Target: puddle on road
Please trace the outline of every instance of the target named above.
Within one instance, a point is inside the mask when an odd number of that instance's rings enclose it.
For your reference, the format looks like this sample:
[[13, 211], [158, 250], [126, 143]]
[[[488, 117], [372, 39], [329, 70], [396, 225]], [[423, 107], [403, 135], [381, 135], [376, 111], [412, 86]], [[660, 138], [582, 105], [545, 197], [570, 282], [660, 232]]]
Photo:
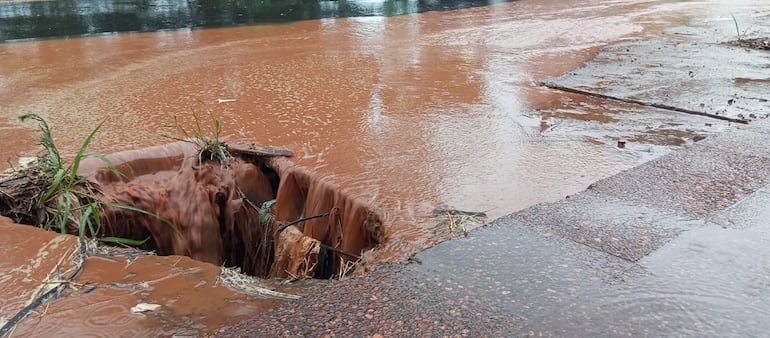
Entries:
[[[764, 71], [770, 59], [765, 51], [731, 46], [735, 39], [734, 22], [726, 15], [697, 20], [689, 25], [665, 30], [661, 38], [618, 43], [603, 49], [588, 65], [550, 80], [548, 85], [564, 88], [575, 89], [615, 98], [671, 107], [671, 114], [688, 113], [706, 115], [719, 119], [733, 119], [737, 122], [744, 122], [766, 117], [770, 114], [768, 72]], [[740, 20], [763, 27], [761, 10], [749, 8], [755, 18], [747, 18], [744, 13]], [[753, 34], [769, 34], [765, 29], [753, 29]], [[685, 111], [674, 112], [677, 108]]]
[[770, 235], [765, 221], [750, 229], [726, 229], [713, 224], [686, 231], [662, 248], [639, 261], [639, 266], [623, 273], [622, 280], [581, 289], [572, 298], [580, 301], [565, 302], [562, 307], [554, 311], [532, 314], [529, 330], [556, 335], [569, 335], [579, 331], [581, 335], [595, 336], [613, 332], [632, 335], [669, 336], [724, 336], [728, 335], [763, 336], [769, 326], [763, 319], [770, 315], [770, 295], [766, 291], [770, 282], [767, 277], [770, 271], [769, 246]]
[[[608, 147], [621, 147], [646, 160], [654, 159], [672, 148], [690, 145], [708, 136], [725, 130], [731, 125], [727, 122], [683, 114], [676, 114], [663, 110], [658, 110], [625, 103], [610, 103], [606, 100], [569, 93], [565, 93], [559, 100], [542, 105], [535, 116], [540, 117], [540, 132], [543, 137], [551, 139], [573, 139], [581, 136], [584, 141]], [[661, 119], [660, 115], [668, 115], [667, 119]]]

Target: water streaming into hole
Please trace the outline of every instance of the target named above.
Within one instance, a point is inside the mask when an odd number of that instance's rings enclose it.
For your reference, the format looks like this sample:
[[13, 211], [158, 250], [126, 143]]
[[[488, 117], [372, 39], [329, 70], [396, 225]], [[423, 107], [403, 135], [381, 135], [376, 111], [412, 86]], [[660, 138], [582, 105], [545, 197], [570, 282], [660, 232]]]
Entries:
[[[263, 148], [252, 145], [227, 145], [232, 158], [221, 163], [214, 161], [199, 161], [196, 145], [185, 141], [108, 155], [114, 169], [106, 169], [101, 159], [90, 159], [83, 162], [80, 172], [94, 187], [104, 208], [101, 214], [105, 228], [101, 235], [141, 240], [150, 237], [144, 248], [162, 255], [186, 255], [205, 262], [239, 268], [245, 273], [262, 277], [329, 277], [339, 274], [346, 261], [358, 262], [362, 253], [382, 243], [384, 238], [383, 222], [378, 212], [369, 205], [347, 194], [334, 183], [287, 159], [265, 152]], [[144, 213], [121, 207], [125, 205], [141, 209]]]

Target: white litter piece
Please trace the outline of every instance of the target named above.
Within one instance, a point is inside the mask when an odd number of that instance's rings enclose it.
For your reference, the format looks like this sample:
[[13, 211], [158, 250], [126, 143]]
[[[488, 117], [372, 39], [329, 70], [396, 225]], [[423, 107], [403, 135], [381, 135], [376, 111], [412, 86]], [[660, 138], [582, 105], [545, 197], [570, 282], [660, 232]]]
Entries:
[[156, 311], [162, 307], [158, 304], [142, 303], [140, 303], [130, 309], [131, 313], [141, 313], [149, 311]]

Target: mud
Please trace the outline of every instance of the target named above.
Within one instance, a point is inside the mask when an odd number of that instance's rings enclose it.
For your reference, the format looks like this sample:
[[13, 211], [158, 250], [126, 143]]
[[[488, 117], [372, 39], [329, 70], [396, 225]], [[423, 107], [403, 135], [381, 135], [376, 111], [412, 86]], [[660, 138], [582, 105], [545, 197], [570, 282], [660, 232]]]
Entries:
[[[541, 138], [536, 110], [545, 102], [558, 102], [564, 96], [530, 87], [532, 78], [557, 75], [590, 60], [597, 47], [620, 38], [643, 34], [643, 24], [663, 25], [645, 14], [634, 14], [647, 6], [624, 1], [608, 5], [601, 2], [574, 4], [552, 1], [536, 4], [520, 2], [457, 11], [388, 18], [365, 18], [299, 22], [276, 27], [266, 26], [107, 36], [81, 39], [24, 42], [1, 45], [5, 85], [1, 98], [10, 104], [0, 109], [0, 117], [11, 122], [20, 111], [39, 111], [51, 120], [65, 153], [74, 154], [85, 131], [74, 126], [88, 126], [106, 117], [103, 133], [94, 140], [94, 151], [109, 153], [165, 142], [158, 136], [174, 114], [183, 115], [191, 109], [211, 109], [221, 118], [227, 132], [259, 143], [281, 145], [297, 152], [296, 162], [334, 180], [352, 194], [387, 210], [385, 236], [398, 236], [404, 241], [392, 241], [382, 259], [399, 260], [447, 238], [436, 238], [437, 227], [431, 211], [440, 206], [487, 213], [491, 218], [582, 190], [593, 181], [632, 166], [650, 156], [660, 156], [667, 148], [656, 146], [652, 154], [634, 149], [618, 153], [606, 131], [627, 128], [611, 126], [594, 132], [601, 145], [578, 136], [560, 140]], [[34, 144], [32, 133], [22, 144]], [[2, 150], [2, 159], [16, 157]]]
[[[84, 161], [79, 172], [100, 195], [98, 200], [105, 206], [101, 216], [107, 226], [101, 235], [141, 240], [150, 238], [144, 249], [156, 251], [159, 255], [184, 255], [219, 266], [237, 267], [248, 275], [303, 278], [314, 277], [316, 266], [325, 268], [320, 274], [327, 278], [338, 272], [340, 264], [383, 242], [383, 227], [380, 215], [370, 206], [348, 195], [332, 182], [285, 158], [272, 155], [292, 153], [243, 143], [231, 142], [227, 145], [232, 157], [223, 163], [212, 161], [199, 162], [196, 145], [182, 141], [165, 145], [113, 154], [106, 157], [113, 168], [106, 168], [103, 159], [95, 158]], [[319, 262], [320, 245], [349, 255], [341, 257], [325, 250]], [[144, 213], [122, 207], [124, 205], [142, 209]], [[322, 214], [327, 216], [301, 221], [305, 218]], [[295, 222], [288, 231], [283, 225]]]
[[[72, 269], [74, 253], [83, 245], [73, 237], [15, 224], [4, 218], [2, 231], [28, 240], [8, 238], [14, 246], [6, 247], [27, 263], [9, 259], [1, 281], [13, 286], [0, 310], [3, 325], [26, 306], [27, 319], [12, 319], [13, 334], [38, 334], [97, 335], [116, 330], [127, 336], [150, 335], [199, 335], [213, 332], [219, 326], [209, 327], [206, 323], [230, 325], [295, 297], [270, 290], [280, 286], [269, 280], [250, 280], [238, 272], [264, 277], [326, 278], [348, 274], [362, 264], [361, 255], [384, 241], [381, 217], [372, 207], [347, 194], [334, 183], [283, 157], [292, 155], [289, 151], [233, 142], [226, 144], [232, 158], [223, 163], [199, 160], [196, 145], [186, 142], [176, 142], [159, 146], [110, 154], [105, 159], [95, 158], [82, 161], [78, 174], [86, 179], [96, 200], [102, 203], [101, 217], [104, 231], [96, 235], [149, 240], [142, 248], [168, 257], [118, 251], [118, 255], [94, 251], [79, 259], [77, 272], [84, 271], [71, 280], [60, 277], [65, 269]], [[40, 313], [39, 305], [28, 305], [54, 286], [61, 288], [55, 295], [60, 298], [49, 305]], [[75, 315], [80, 316], [82, 324], [63, 331], [55, 325]], [[138, 304], [149, 304], [159, 308], [148, 312], [137, 312], [132, 308]], [[303, 221], [309, 215], [322, 212], [325, 216]], [[52, 238], [47, 242], [40, 243], [42, 238]]]
[[[260, 164], [248, 163], [236, 158], [225, 164], [210, 162], [199, 163], [194, 145], [183, 142], [115, 155], [109, 160], [119, 169], [129, 173], [119, 176], [108, 170], [100, 170], [94, 176], [83, 173], [102, 195], [101, 201], [107, 206], [103, 213], [107, 225], [104, 235], [135, 239], [152, 238], [146, 249], [157, 251], [161, 255], [186, 255], [199, 260], [222, 266], [226, 258], [228, 266], [240, 266], [245, 273], [265, 275], [269, 267], [271, 241], [256, 242], [256, 238], [270, 238], [271, 226], [260, 223], [258, 211], [248, 205], [244, 197], [256, 205], [275, 198], [271, 183], [256, 166]], [[149, 215], [108, 205], [115, 204], [128, 205], [153, 213]], [[105, 166], [98, 158], [84, 164], [87, 171], [94, 166]], [[237, 185], [238, 179], [253, 182], [248, 185]], [[247, 172], [253, 175], [248, 178], [244, 176]]]
[[[375, 247], [385, 241], [382, 215], [377, 210], [377, 206], [369, 204], [348, 194], [329, 179], [318, 175], [285, 159], [275, 159], [274, 164], [281, 175], [281, 184], [278, 191], [275, 209], [276, 221], [282, 225], [304, 217], [326, 214], [329, 216], [304, 221], [302, 227], [304, 235], [317, 240], [329, 247], [351, 253], [335, 259], [336, 254], [327, 252], [329, 262], [326, 268], [335, 271], [339, 270], [340, 265], [367, 250]], [[280, 271], [276, 271], [274, 266], [274, 275], [284, 276]]]
[[0, 262], [0, 282], [3, 286], [0, 290], [0, 327], [9, 320], [37, 297], [54, 287], [56, 284], [46, 284], [50, 280], [63, 278], [62, 275], [74, 269], [73, 256], [76, 251], [76, 238], [45, 231], [31, 227], [16, 225], [8, 218], [0, 217], [0, 232], [5, 242], [0, 248], [0, 254], [4, 257]]
[[[248, 250], [283, 252], [272, 263], [274, 275], [331, 275], [360, 254], [363, 261], [403, 260], [417, 252], [481, 224], [471, 223], [463, 230], [452, 217], [436, 217], [435, 209], [483, 212], [492, 218], [543, 202], [556, 201], [586, 188], [589, 184], [722, 130], [729, 125], [550, 91], [533, 85], [533, 81], [577, 68], [597, 55], [599, 47], [615, 41], [661, 33], [662, 27], [692, 19], [691, 4], [624, 1], [524, 1], [464, 10], [389, 18], [330, 19], [281, 25], [116, 35], [76, 39], [1, 44], [0, 118], [18, 138], [18, 145], [0, 149], [2, 159], [34, 154], [34, 133], [12, 121], [22, 111], [42, 112], [52, 123], [65, 156], [75, 154], [89, 126], [107, 120], [92, 150], [107, 153], [161, 144], [164, 124], [194, 108], [214, 110], [229, 133], [261, 144], [284, 145], [298, 154], [290, 162], [276, 161], [271, 164], [281, 184], [268, 190], [262, 177], [251, 181], [242, 177], [259, 176], [260, 167], [246, 160], [230, 173], [212, 165], [182, 167], [184, 148], [126, 156], [128, 179], [96, 175], [93, 182], [125, 189], [140, 203], [196, 200], [208, 210], [185, 228], [222, 237], [261, 236], [239, 226], [257, 217], [245, 200], [264, 200], [275, 195], [275, 224], [330, 213], [280, 233], [302, 245], [287, 249], [276, 244]], [[215, 237], [191, 235], [182, 242], [158, 219], [143, 219], [135, 230], [113, 229], [130, 235], [149, 236], [156, 230], [159, 239], [150, 245], [159, 252], [198, 255], [201, 260], [265, 272], [266, 265], [232, 256], [242, 244], [234, 241], [231, 248]], [[164, 184], [179, 185], [185, 178], [197, 182], [169, 198], [162, 193]], [[168, 218], [184, 219], [188, 215], [175, 213], [170, 204], [162, 207]], [[327, 246], [343, 251], [326, 260]], [[110, 201], [130, 195], [107, 192]], [[243, 185], [245, 199], [232, 188]]]
[[[240, 291], [235, 291], [220, 280], [220, 269], [214, 265], [203, 264], [183, 256], [173, 256], [161, 257], [151, 256], [129, 257], [100, 254], [92, 256], [86, 260], [81, 273], [59, 298], [38, 308], [14, 329], [12, 336], [46, 335], [61, 336], [171, 336], [175, 335], [201, 336], [212, 333], [223, 323], [236, 323], [252, 315], [266, 311], [286, 301], [265, 295], [253, 295]], [[131, 308], [141, 303], [161, 305], [158, 310], [141, 313], [132, 312]], [[77, 325], [61, 325], [77, 319]], [[32, 232], [43, 230], [28, 227]]]

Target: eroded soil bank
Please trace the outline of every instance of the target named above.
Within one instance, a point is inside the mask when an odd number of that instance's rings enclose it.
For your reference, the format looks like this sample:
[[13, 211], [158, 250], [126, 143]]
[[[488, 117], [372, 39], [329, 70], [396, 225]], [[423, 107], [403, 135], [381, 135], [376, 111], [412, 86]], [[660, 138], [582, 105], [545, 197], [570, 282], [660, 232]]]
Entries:
[[[118, 238], [138, 241], [146, 240], [140, 247], [163, 255], [183, 255], [219, 266], [236, 267], [246, 274], [263, 277], [326, 278], [340, 274], [340, 266], [348, 266], [347, 261], [360, 262], [362, 253], [382, 243], [384, 236], [382, 216], [373, 207], [348, 195], [335, 184], [286, 159], [293, 154], [286, 150], [233, 142], [223, 143], [228, 157], [215, 160], [208, 158], [195, 143], [179, 141], [169, 144], [85, 159], [79, 163], [78, 174], [85, 181], [72, 189], [86, 190], [76, 202], [83, 205], [97, 205], [96, 209], [83, 210], [78, 205], [64, 216], [69, 218], [66, 225], [54, 224], [52, 228], [75, 235]], [[59, 214], [41, 215], [51, 208], [62, 209], [62, 198], [70, 199], [73, 194], [50, 198], [43, 207], [30, 206], [29, 201], [14, 199], [15, 195], [27, 198], [29, 194], [20, 190], [47, 191], [40, 199], [45, 199], [49, 187], [31, 187], [25, 170], [0, 182], [0, 213], [31, 225], [50, 227], [50, 221]], [[31, 170], [36, 175], [53, 175]], [[87, 220], [96, 225], [83, 226]]]
[[[8, 243], [0, 248], [0, 268], [4, 272], [0, 278], [4, 286], [0, 292], [0, 326], [6, 329], [5, 325], [47, 291], [63, 285], [58, 295], [28, 312], [27, 317], [17, 321], [15, 327], [8, 327], [10, 336], [38, 336], [42, 335], [65, 336], [150, 336], [199, 335], [212, 332], [222, 325], [231, 324], [272, 308], [288, 299], [269, 291], [277, 286], [227, 273], [223, 274], [217, 266], [202, 263], [183, 256], [156, 257], [140, 252], [121, 252], [117, 256], [104, 251], [85, 250], [74, 236], [59, 234], [37, 228], [15, 224], [5, 217], [0, 217], [0, 230]], [[159, 309], [144, 313], [131, 311], [131, 308], [141, 303], [161, 305]], [[290, 289], [286, 292], [297, 293], [296, 289]]]
[[[86, 180], [80, 185], [99, 206], [100, 231], [89, 235], [136, 240], [148, 239], [141, 247], [164, 257], [157, 257], [146, 251], [111, 250], [73, 237], [15, 224], [3, 217], [2, 231], [12, 234], [7, 252], [11, 258], [3, 262], [10, 298], [0, 306], [2, 332], [62, 334], [55, 324], [77, 313], [85, 320], [83, 327], [75, 326], [69, 334], [99, 334], [106, 329], [119, 329], [129, 336], [199, 334], [216, 328], [202, 323], [231, 324], [298, 296], [272, 291], [288, 287], [276, 284], [276, 279], [341, 278], [366, 264], [361, 254], [384, 242], [381, 215], [369, 205], [349, 196], [335, 184], [290, 161], [291, 151], [228, 141], [226, 145], [230, 157], [223, 161], [200, 161], [197, 145], [187, 142], [176, 143], [117, 153], [81, 161], [78, 175]], [[15, 176], [0, 182], [0, 210], [18, 222], [32, 220], [43, 210], [20, 211], [27, 203], [13, 204], [13, 195], [25, 177]], [[63, 231], [77, 236], [86, 214], [79, 212], [68, 216], [74, 219]], [[63, 294], [64, 298], [51, 307], [46, 302]], [[313, 288], [294, 289], [288, 291], [301, 294]], [[22, 188], [45, 191], [45, 187], [31, 188], [25, 183]], [[35, 316], [42, 306], [46, 306], [44, 315]], [[242, 274], [266, 278], [260, 280]]]

